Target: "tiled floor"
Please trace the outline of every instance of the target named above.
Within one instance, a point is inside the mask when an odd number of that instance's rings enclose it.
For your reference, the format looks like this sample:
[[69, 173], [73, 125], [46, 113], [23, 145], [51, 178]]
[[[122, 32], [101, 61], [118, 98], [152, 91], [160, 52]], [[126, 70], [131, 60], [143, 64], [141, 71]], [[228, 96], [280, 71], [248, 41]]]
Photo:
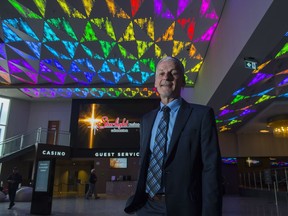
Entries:
[[[101, 199], [97, 200], [92, 199], [88, 200], [81, 198], [54, 198], [52, 204], [52, 215], [57, 216], [72, 216], [123, 216], [128, 215], [123, 212], [123, 208], [125, 204], [126, 199], [124, 198], [107, 197], [102, 194]], [[223, 216], [288, 216], [288, 206], [286, 201], [279, 201], [276, 207], [274, 200], [266, 198], [256, 198], [235, 196], [231, 196], [225, 195], [223, 205]], [[9, 204], [8, 202], [0, 202], [0, 216], [23, 216], [30, 215], [30, 210], [31, 202], [19, 202], [14, 206], [12, 210], [8, 210], [7, 208]]]

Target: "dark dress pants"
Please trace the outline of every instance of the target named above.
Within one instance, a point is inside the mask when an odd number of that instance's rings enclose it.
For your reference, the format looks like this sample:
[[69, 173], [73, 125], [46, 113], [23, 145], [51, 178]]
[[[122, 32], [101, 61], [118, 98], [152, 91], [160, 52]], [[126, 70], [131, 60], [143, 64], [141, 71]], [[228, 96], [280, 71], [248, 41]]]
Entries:
[[139, 216], [167, 216], [166, 206], [165, 199], [165, 198], [161, 200], [153, 200], [150, 198], [148, 198], [146, 204], [140, 209], [136, 212], [136, 215]]

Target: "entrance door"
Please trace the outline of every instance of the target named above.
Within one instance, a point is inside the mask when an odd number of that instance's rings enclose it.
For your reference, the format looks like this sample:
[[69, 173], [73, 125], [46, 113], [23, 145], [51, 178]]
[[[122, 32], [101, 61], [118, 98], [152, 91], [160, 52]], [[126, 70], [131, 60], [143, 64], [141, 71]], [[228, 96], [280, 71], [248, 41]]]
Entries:
[[58, 144], [58, 139], [59, 127], [60, 121], [49, 121], [48, 124], [48, 130], [47, 139], [46, 143], [49, 144], [54, 144], [54, 145]]

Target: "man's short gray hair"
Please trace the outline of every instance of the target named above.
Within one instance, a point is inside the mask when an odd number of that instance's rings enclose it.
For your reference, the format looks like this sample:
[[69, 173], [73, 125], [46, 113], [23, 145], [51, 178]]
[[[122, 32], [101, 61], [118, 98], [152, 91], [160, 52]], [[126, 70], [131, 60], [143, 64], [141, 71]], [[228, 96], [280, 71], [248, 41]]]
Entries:
[[181, 70], [178, 72], [181, 72], [184, 76], [184, 67], [181, 61], [177, 58], [169, 56], [167, 56], [163, 58], [158, 62], [157, 67], [161, 62], [168, 61], [173, 61], [178, 69]]

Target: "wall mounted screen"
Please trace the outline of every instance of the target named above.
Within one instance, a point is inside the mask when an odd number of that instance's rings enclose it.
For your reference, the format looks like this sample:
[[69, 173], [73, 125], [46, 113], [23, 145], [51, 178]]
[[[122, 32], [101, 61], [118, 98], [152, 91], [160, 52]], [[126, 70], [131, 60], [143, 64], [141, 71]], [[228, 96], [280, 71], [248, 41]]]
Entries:
[[159, 106], [159, 99], [134, 100], [120, 99], [118, 100], [73, 100], [72, 105], [71, 128], [71, 146], [75, 148], [96, 149], [103, 151], [126, 150], [139, 149], [139, 138], [140, 120], [143, 115], [149, 111]]

